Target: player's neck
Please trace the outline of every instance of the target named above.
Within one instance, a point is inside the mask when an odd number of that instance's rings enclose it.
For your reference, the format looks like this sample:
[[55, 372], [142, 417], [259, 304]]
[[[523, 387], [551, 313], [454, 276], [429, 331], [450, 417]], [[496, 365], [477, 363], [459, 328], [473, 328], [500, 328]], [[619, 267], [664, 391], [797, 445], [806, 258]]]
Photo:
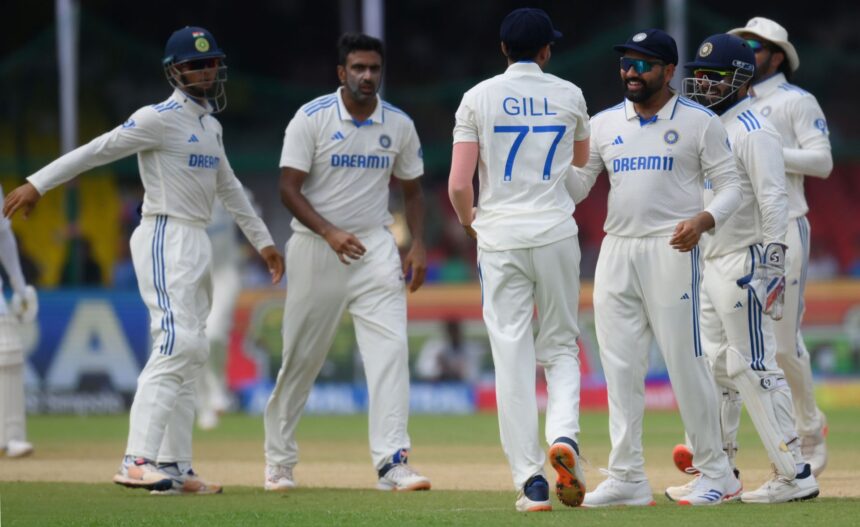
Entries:
[[348, 89], [341, 90], [345, 108], [352, 118], [360, 122], [364, 122], [372, 115], [376, 108], [377, 102], [377, 97], [370, 98], [365, 101], [360, 101], [356, 99]]

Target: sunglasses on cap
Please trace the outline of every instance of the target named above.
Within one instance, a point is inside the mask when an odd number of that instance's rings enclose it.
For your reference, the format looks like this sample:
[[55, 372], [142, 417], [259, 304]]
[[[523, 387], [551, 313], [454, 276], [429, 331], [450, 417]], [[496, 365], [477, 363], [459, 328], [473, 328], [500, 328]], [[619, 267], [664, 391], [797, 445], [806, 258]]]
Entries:
[[752, 50], [756, 53], [767, 48], [765, 44], [758, 40], [754, 39], [747, 39], [746, 42]]
[[627, 57], [621, 57], [620, 60], [621, 69], [626, 72], [632, 67], [633, 67], [638, 74], [642, 74], [651, 71], [655, 65], [660, 65], [664, 67], [665, 63], [661, 61], [648, 61], [643, 59], [639, 59]]
[[700, 80], [723, 81], [734, 74], [732, 71], [719, 70], [711, 69], [697, 69], [692, 71], [695, 78]]

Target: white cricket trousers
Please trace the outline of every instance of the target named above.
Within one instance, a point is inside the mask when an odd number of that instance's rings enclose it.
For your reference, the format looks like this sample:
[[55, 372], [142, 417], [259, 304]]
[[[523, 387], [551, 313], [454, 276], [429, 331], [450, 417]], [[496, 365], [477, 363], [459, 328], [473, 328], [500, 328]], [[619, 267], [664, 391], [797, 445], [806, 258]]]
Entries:
[[161, 215], [143, 219], [132, 235], [130, 245], [141, 296], [149, 311], [153, 347], [149, 359], [140, 375], [130, 414], [130, 427], [126, 455], [145, 458], [159, 462], [192, 462], [192, 429], [194, 422], [194, 384], [208, 357], [209, 345], [205, 335], [205, 325], [211, 307], [212, 289], [210, 274], [211, 244], [203, 226]]
[[702, 351], [699, 330], [699, 303], [701, 280], [701, 257], [698, 247], [687, 253], [678, 252], [669, 245], [669, 237], [628, 238], [606, 235], [602, 243], [595, 274], [593, 301], [600, 356], [608, 390], [611, 449], [608, 468], [612, 478], [631, 482], [646, 481], [642, 443], [642, 427], [645, 405], [644, 381], [648, 368], [649, 351], [655, 339], [665, 362], [678, 406], [694, 452], [694, 466], [708, 477], [721, 478], [730, 471], [727, 458], [721, 447], [718, 403], [713, 379]]
[[298, 448], [295, 438], [295, 430], [312, 387], [330, 349], [337, 328], [346, 309], [352, 317], [358, 346], [366, 373], [369, 396], [369, 440], [372, 462], [377, 470], [381, 469], [395, 452], [411, 446], [407, 430], [409, 403], [409, 378], [406, 324], [406, 299], [401, 260], [392, 234], [384, 227], [367, 234], [357, 234], [366, 249], [365, 256], [349, 265], [343, 264], [325, 240], [315, 235], [297, 232], [291, 236], [286, 249], [287, 294], [284, 311], [282, 364], [265, 412], [265, 456], [268, 464], [294, 466], [298, 461]]
[[[503, 251], [478, 251], [478, 259], [482, 290], [483, 315], [490, 341], [495, 370], [495, 384], [501, 443], [510, 465], [515, 489], [521, 489], [530, 477], [543, 473], [546, 456], [538, 436], [538, 411], [536, 395], [536, 363], [544, 367], [548, 393], [545, 436], [548, 445], [562, 436], [578, 441], [579, 430], [580, 372], [577, 315], [580, 288], [579, 277], [580, 252], [578, 237], [574, 236], [541, 247]], [[535, 337], [532, 323], [536, 305], [539, 330]]]
[[5, 310], [4, 300], [0, 296], [0, 449], [5, 448], [10, 441], [26, 441], [24, 377], [24, 359], [23, 346], [20, 336], [20, 323], [12, 315], [4, 314]]
[[213, 270], [212, 274], [213, 292], [211, 310], [207, 319], [205, 332], [210, 344], [209, 362], [199, 375], [196, 385], [196, 411], [224, 411], [229, 403], [225, 377], [226, 358], [237, 299], [241, 291], [241, 279], [238, 264], [234, 265], [223, 265]]
[[774, 322], [777, 344], [777, 363], [784, 373], [792, 393], [797, 430], [801, 437], [820, 433], [824, 423], [824, 418], [816, 403], [810, 358], [800, 331], [804, 308], [804, 294], [810, 249], [810, 225], [806, 216], [789, 219], [786, 241], [788, 248], [788, 266], [786, 270], [786, 288], [784, 302], [783, 319]]

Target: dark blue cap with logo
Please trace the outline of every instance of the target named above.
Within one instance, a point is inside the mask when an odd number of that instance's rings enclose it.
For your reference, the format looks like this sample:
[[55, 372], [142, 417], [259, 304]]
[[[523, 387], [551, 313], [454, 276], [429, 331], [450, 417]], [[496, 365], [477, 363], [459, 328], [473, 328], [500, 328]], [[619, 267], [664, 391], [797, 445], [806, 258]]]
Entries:
[[678, 60], [678, 54], [676, 42], [669, 34], [659, 29], [648, 29], [637, 33], [630, 37], [625, 44], [617, 45], [612, 48], [615, 50], [622, 53], [626, 51], [634, 51], [657, 58], [668, 64], [677, 64]]
[[212, 34], [204, 28], [198, 27], [185, 27], [174, 32], [168, 40], [165, 49], [163, 61], [164, 65], [181, 63], [186, 61], [213, 58], [224, 58], [225, 54], [218, 46]]
[[500, 25], [500, 39], [510, 48], [521, 50], [527, 50], [541, 47], [547, 44], [554, 42], [563, 36], [561, 32], [555, 30], [548, 14], [540, 8], [518, 8], [507, 15]]
[[754, 52], [745, 40], [737, 36], [729, 34], [717, 34], [709, 37], [699, 46], [695, 60], [685, 64], [686, 68], [692, 69], [705, 68], [730, 70], [735, 69], [742, 69], [753, 75], [756, 61]]

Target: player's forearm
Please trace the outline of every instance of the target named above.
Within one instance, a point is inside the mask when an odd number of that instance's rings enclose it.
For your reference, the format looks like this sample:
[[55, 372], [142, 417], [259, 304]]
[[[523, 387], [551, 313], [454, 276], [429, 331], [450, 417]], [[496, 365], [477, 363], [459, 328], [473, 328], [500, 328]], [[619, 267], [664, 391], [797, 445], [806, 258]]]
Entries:
[[313, 232], [325, 238], [327, 233], [337, 228], [318, 213], [299, 190], [295, 189], [285, 189], [281, 188], [281, 198], [282, 202], [296, 219]]
[[259, 253], [265, 247], [275, 245], [268, 229], [251, 204], [243, 188], [236, 179], [236, 185], [228, 188], [219, 187], [218, 196], [245, 236]]
[[833, 166], [833, 162], [830, 148], [801, 149], [789, 148], [783, 148], [783, 155], [785, 162], [785, 171], [791, 173], [800, 174], [822, 178], [827, 178], [831, 173]]
[[413, 242], [423, 243], [424, 237], [424, 227], [425, 209], [426, 209], [423, 191], [416, 180], [414, 183], [404, 187], [404, 203], [406, 220]]
[[461, 224], [466, 225], [472, 225], [472, 212], [474, 200], [474, 193], [472, 182], [478, 159], [478, 143], [456, 143], [453, 148], [451, 169], [448, 187], [450, 200]]

